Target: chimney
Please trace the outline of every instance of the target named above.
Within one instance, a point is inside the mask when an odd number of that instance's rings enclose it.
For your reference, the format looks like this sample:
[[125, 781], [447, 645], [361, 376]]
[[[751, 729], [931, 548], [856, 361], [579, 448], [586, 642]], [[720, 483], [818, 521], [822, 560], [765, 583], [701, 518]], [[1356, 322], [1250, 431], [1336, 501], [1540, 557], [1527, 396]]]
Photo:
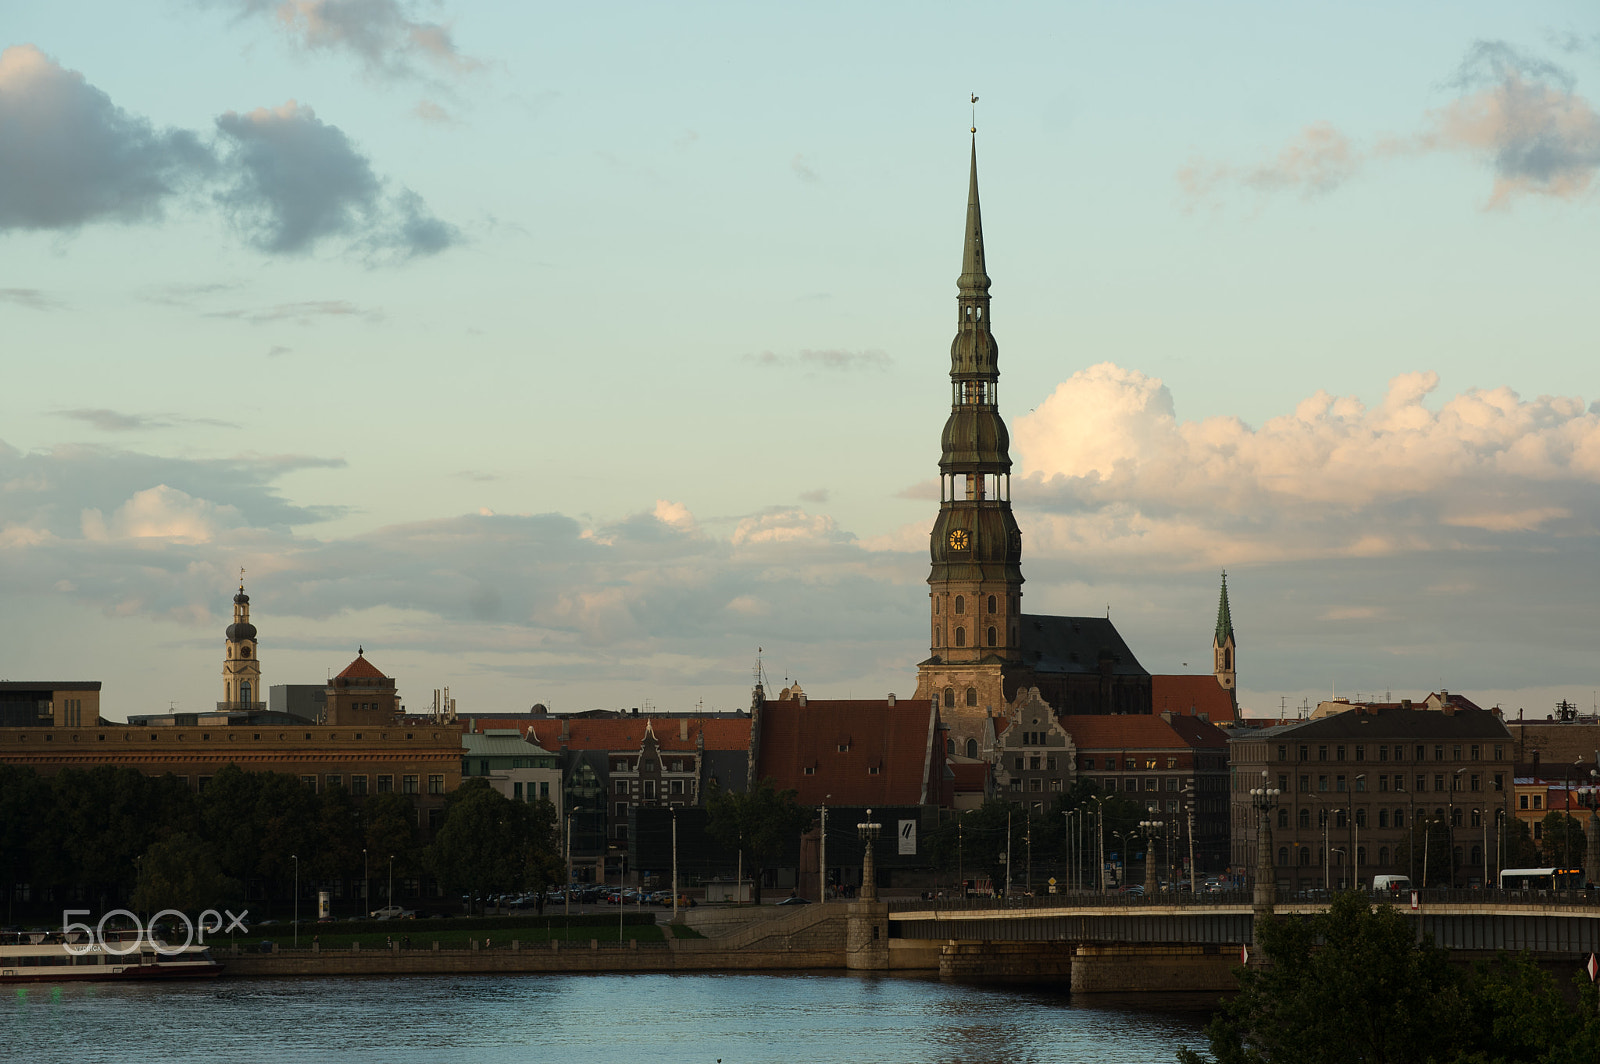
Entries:
[[807, 696], [802, 692], [798, 697], [798, 703], [801, 708], [805, 707], [808, 701]]
[[1404, 710], [1411, 710], [1413, 706], [1412, 700], [1408, 698], [1401, 699], [1401, 708]]
[[887, 696], [887, 705], [892, 708], [896, 703], [896, 695], [891, 691]]
[[689, 724], [687, 716], [679, 719], [679, 737], [680, 741], [687, 741], [688, 737], [688, 728]]
[[1172, 721], [1172, 714], [1170, 710], [1165, 710], [1160, 714], [1163, 721], [1170, 725]]

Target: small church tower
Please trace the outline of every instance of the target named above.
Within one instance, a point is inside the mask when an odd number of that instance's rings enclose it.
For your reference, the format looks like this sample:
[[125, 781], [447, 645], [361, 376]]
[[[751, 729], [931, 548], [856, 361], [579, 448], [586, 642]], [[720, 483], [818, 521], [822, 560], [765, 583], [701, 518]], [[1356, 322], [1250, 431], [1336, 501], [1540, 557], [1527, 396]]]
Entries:
[[1235, 635], [1231, 621], [1231, 614], [1226, 581], [1226, 573], [1224, 569], [1222, 576], [1218, 612], [1213, 644], [1214, 656], [1214, 674], [1220, 686], [1231, 692], [1236, 691]]
[[249, 620], [249, 599], [242, 582], [233, 600], [233, 622], [225, 629], [224, 698], [221, 709], [235, 708], [250, 710], [258, 708], [257, 703], [263, 702], [265, 692], [261, 685], [256, 628]]

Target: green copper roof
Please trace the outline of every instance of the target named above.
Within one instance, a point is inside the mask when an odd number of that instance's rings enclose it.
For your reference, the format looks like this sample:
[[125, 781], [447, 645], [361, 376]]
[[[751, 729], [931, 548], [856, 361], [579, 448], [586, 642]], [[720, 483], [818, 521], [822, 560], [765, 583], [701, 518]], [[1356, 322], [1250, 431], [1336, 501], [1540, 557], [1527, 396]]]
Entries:
[[1224, 569], [1222, 576], [1215, 639], [1218, 646], [1234, 636], [1226, 580], [1226, 573]]
[[972, 145], [969, 184], [969, 196], [963, 254], [963, 268], [957, 285], [964, 292], [987, 293], [991, 283], [986, 271], [978, 186], [975, 134]]

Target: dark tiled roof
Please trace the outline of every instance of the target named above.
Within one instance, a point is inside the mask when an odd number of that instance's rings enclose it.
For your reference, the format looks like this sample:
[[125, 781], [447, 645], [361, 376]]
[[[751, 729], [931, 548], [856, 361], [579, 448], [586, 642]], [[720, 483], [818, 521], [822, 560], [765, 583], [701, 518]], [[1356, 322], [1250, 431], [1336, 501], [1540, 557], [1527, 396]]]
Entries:
[[1064, 715], [1058, 719], [1072, 737], [1078, 751], [1102, 749], [1167, 749], [1224, 748], [1227, 742], [1226, 735], [1217, 727], [1196, 717], [1173, 715], [1170, 722], [1160, 715], [1127, 714], [1123, 715]]
[[84, 691], [92, 690], [97, 691], [102, 689], [102, 681], [0, 681], [0, 691], [22, 691], [26, 692], [63, 690]]
[[685, 752], [697, 749], [697, 738], [703, 733], [707, 750], [747, 750], [749, 743], [750, 719], [714, 719], [688, 718], [687, 739], [680, 737], [680, 717], [628, 717], [605, 719], [567, 719], [555, 718], [519, 721], [516, 725], [543, 747], [558, 751], [562, 745], [563, 725], [567, 731], [566, 745], [573, 750], [637, 751], [642, 743], [648, 723], [661, 750]]
[[[1511, 739], [1506, 726], [1492, 711], [1477, 709], [1459, 709], [1449, 713], [1436, 710], [1399, 708], [1373, 713], [1352, 710], [1272, 730], [1275, 737], [1292, 739], [1431, 738], [1474, 738]], [[1239, 738], [1253, 737], [1247, 734]]]
[[762, 709], [757, 779], [772, 778], [779, 789], [795, 789], [802, 803], [815, 805], [827, 798], [829, 804], [873, 806], [918, 804], [938, 801], [942, 780], [943, 749], [933, 734], [936, 715], [928, 699], [898, 699], [893, 706], [882, 700], [821, 700], [767, 702]]
[[1065, 617], [1023, 614], [1021, 618], [1020, 638], [1023, 663], [1036, 672], [1046, 674], [1099, 673], [1102, 654], [1110, 656], [1110, 674], [1120, 676], [1148, 676], [1108, 617]]
[[1219, 724], [1232, 722], [1235, 718], [1232, 696], [1211, 674], [1187, 675], [1158, 674], [1152, 676], [1152, 709], [1157, 713], [1165, 711], [1192, 716], [1205, 712], [1211, 722]]

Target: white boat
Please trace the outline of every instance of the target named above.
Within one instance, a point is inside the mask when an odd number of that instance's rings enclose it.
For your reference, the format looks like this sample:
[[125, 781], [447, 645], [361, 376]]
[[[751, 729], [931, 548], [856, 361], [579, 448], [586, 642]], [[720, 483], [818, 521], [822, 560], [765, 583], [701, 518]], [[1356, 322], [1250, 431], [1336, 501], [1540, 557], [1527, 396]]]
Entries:
[[90, 941], [89, 936], [39, 932], [25, 932], [0, 935], [0, 983], [92, 981], [205, 978], [218, 976], [222, 968], [205, 945], [172, 946], [146, 935], [108, 933], [106, 942]]

